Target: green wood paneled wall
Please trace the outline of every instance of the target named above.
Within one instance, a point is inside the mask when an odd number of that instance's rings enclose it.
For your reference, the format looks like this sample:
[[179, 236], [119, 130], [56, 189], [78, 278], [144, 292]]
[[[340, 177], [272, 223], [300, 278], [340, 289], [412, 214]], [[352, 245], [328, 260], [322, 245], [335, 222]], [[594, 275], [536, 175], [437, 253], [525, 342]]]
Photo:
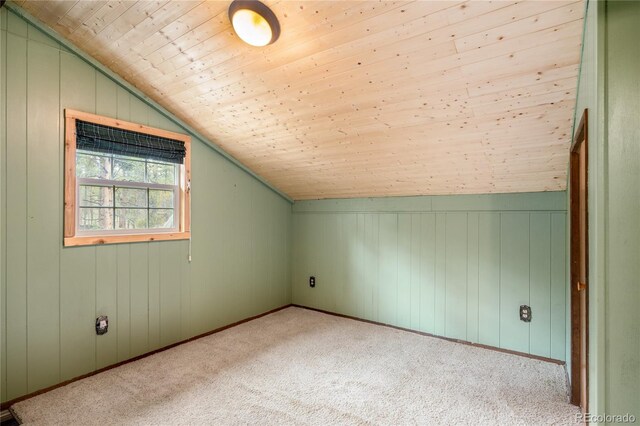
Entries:
[[[2, 167], [2, 282], [1, 401], [5, 401], [291, 302], [290, 269], [291, 204], [201, 142], [193, 139], [192, 154], [193, 207], [192, 211], [193, 261], [188, 263], [188, 241], [177, 241], [70, 248], [62, 248], [63, 172], [63, 108], [71, 108], [114, 117], [179, 132], [183, 129], [37, 29], [3, 8], [0, 12], [0, 48]], [[94, 319], [103, 313], [110, 316], [110, 331], [104, 336], [95, 336]]]
[[[605, 14], [598, 12], [599, 7], [598, 2], [588, 0], [586, 5], [582, 52], [574, 124], [574, 129], [578, 126], [585, 108], [589, 109], [588, 133], [589, 139], [589, 193], [588, 197], [589, 209], [589, 272], [590, 278], [589, 289], [589, 410], [594, 413], [602, 413], [604, 406], [604, 353], [605, 341], [604, 328], [599, 325], [604, 323], [604, 306], [600, 301], [604, 299], [604, 270], [603, 266], [604, 252], [603, 236], [604, 224], [603, 204], [601, 200], [602, 188], [605, 174], [602, 168], [604, 152], [601, 133], [603, 129], [601, 115], [597, 108], [599, 95], [598, 85], [604, 60], [600, 63], [598, 50], [602, 48], [598, 19]], [[568, 287], [567, 302], [567, 314], [570, 315], [570, 296]], [[571, 359], [567, 358], [567, 370], [571, 371]], [[567, 338], [567, 354], [570, 350], [571, 341]], [[567, 230], [570, 230], [570, 219], [568, 215]], [[568, 317], [567, 328], [571, 325]], [[570, 195], [571, 188], [567, 188]], [[606, 2], [601, 2], [603, 7]]]
[[640, 1], [608, 1], [606, 7], [606, 67], [606, 161], [606, 231], [606, 305], [606, 354], [605, 393], [607, 414], [631, 414], [640, 419], [640, 219], [640, 45]]
[[[292, 282], [294, 303], [444, 336], [562, 360], [565, 360], [566, 220], [566, 193], [555, 193], [475, 196], [409, 197], [375, 199], [329, 200], [296, 202], [293, 207], [293, 235]], [[523, 304], [532, 305], [533, 321], [527, 324], [519, 320], [519, 307]], [[310, 289], [307, 278], [312, 275], [316, 277], [316, 287]]]
[[585, 29], [575, 121], [576, 127], [586, 107], [589, 111], [589, 331], [589, 412], [596, 414], [621, 415], [630, 414], [640, 419], [640, 312], [637, 308], [640, 303], [640, 287], [637, 282], [640, 271], [640, 225], [637, 218], [640, 207], [640, 59], [640, 1], [598, 1], [590, 0], [587, 5]]

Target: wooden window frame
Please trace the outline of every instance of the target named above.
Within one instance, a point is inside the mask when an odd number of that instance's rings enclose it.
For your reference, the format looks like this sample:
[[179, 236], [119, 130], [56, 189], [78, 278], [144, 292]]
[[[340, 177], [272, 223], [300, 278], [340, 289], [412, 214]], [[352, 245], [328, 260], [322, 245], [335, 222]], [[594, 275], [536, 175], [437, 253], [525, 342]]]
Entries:
[[[64, 247], [109, 244], [190, 239], [190, 193], [191, 171], [191, 140], [190, 136], [121, 120], [69, 109], [65, 109], [65, 158], [64, 165], [65, 171], [64, 194]], [[180, 175], [179, 189], [180, 197], [178, 205], [179, 213], [179, 224], [177, 232], [159, 232], [152, 230], [147, 233], [117, 234], [91, 235], [77, 235], [76, 220], [77, 201], [76, 196], [76, 120], [80, 120], [101, 125], [178, 140], [184, 142], [186, 154]]]

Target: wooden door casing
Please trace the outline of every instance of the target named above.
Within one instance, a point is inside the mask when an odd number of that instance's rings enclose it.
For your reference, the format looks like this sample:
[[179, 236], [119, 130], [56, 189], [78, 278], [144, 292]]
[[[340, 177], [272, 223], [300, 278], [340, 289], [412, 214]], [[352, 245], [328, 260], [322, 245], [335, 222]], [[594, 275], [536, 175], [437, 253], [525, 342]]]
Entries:
[[588, 133], [587, 129], [589, 112], [585, 109], [571, 147], [570, 172], [570, 189], [571, 247], [571, 342], [571, 403], [579, 405], [585, 414], [588, 409], [588, 281]]

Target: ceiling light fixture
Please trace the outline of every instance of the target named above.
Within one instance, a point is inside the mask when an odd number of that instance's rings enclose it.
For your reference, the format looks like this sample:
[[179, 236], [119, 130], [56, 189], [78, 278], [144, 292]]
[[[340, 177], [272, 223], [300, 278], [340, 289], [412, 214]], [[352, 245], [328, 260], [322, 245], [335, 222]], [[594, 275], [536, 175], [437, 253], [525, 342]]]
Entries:
[[231, 23], [237, 35], [245, 42], [253, 46], [265, 46], [276, 41], [280, 34], [280, 28], [278, 20], [274, 13], [262, 2], [255, 0], [234, 0], [230, 5], [228, 12]]

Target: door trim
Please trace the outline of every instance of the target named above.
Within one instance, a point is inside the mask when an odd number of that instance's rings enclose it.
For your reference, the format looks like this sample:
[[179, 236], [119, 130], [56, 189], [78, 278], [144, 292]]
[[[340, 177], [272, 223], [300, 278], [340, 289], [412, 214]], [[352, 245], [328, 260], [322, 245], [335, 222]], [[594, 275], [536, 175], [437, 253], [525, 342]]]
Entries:
[[[571, 309], [570, 313], [571, 327], [571, 394], [571, 403], [580, 406], [585, 414], [588, 409], [588, 339], [589, 335], [588, 302], [588, 278], [589, 274], [588, 261], [588, 169], [588, 110], [585, 108], [571, 145], [570, 158], [570, 217], [571, 221], [570, 236], [570, 293]], [[584, 149], [584, 188], [585, 221], [584, 226], [584, 242], [586, 281], [581, 280], [580, 273], [580, 248], [581, 241], [580, 212], [580, 192], [573, 189], [580, 188], [580, 153]], [[582, 315], [584, 315], [586, 348], [584, 352], [585, 366], [582, 365], [582, 355], [583, 349], [581, 337], [581, 325]], [[585, 300], [584, 313], [581, 309], [581, 288], [583, 288]]]

